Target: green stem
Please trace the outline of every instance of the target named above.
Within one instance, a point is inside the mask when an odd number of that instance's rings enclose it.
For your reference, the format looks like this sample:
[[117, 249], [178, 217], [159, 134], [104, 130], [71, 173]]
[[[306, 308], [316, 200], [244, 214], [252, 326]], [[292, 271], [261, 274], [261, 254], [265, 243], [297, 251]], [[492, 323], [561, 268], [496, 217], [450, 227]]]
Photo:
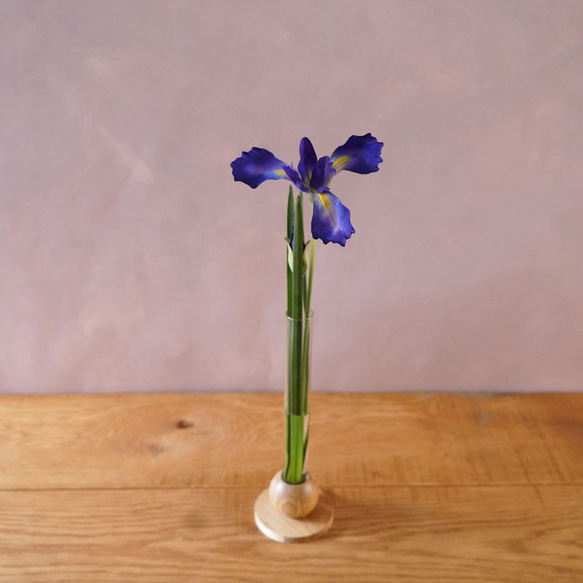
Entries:
[[[288, 352], [286, 388], [286, 457], [283, 478], [286, 482], [293, 484], [301, 483], [304, 479], [304, 465], [307, 446], [307, 405], [309, 382], [309, 325], [304, 316], [309, 309], [313, 269], [306, 270], [304, 254], [305, 244], [303, 222], [303, 198], [301, 192], [293, 205], [288, 202], [288, 238], [293, 240], [291, 262], [288, 260]], [[290, 232], [291, 216], [293, 208], [293, 238]], [[308, 282], [306, 272], [309, 271]]]
[[293, 232], [294, 202], [293, 190], [291, 186], [289, 188], [287, 212], [286, 239], [288, 246], [286, 249], [287, 285], [287, 315], [291, 317], [291, 306], [293, 286], [293, 273], [289, 258], [289, 246], [291, 243]]
[[304, 239], [303, 216], [303, 198], [301, 194], [296, 199], [293, 227], [293, 233], [292, 290], [291, 311], [288, 315], [292, 318], [298, 320], [302, 320], [304, 299], [304, 249], [305, 243]]
[[293, 415], [288, 413], [286, 416], [287, 422], [287, 433], [288, 443], [285, 470], [283, 474], [284, 481], [291, 484], [300, 484], [304, 479], [304, 465], [306, 449], [306, 445], [304, 432], [305, 416], [301, 415]]
[[[308, 274], [308, 280], [305, 301], [305, 318], [308, 319], [308, 324], [305, 326], [302, 347], [302, 408], [307, 414], [308, 410], [308, 405], [310, 354], [310, 332], [311, 328], [309, 321], [311, 318], [311, 301], [313, 280], [316, 248], [316, 239], [311, 239], [311, 244]], [[306, 447], [307, 445], [307, 432], [306, 434]]]

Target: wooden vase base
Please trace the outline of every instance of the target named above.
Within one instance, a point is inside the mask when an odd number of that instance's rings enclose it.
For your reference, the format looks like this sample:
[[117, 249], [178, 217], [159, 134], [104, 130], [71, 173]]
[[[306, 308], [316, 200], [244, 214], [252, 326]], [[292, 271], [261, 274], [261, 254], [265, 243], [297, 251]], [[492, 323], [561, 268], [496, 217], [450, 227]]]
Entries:
[[311, 513], [302, 518], [289, 518], [279, 512], [271, 503], [268, 488], [260, 494], [255, 503], [254, 512], [256, 525], [263, 534], [274, 541], [285, 543], [296, 543], [305, 542], [320, 537], [328, 531], [332, 524], [334, 516], [334, 511], [332, 503], [326, 496], [322, 494], [316, 507]]

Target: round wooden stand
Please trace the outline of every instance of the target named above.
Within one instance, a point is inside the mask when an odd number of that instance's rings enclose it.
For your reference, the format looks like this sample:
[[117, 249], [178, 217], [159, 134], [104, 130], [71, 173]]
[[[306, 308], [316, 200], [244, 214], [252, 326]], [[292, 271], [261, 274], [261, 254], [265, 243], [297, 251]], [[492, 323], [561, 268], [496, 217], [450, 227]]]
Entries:
[[[328, 531], [333, 522], [334, 512], [332, 503], [310, 480], [305, 484], [293, 486], [281, 481], [281, 472], [275, 476], [269, 489], [264, 490], [256, 500], [254, 510], [255, 522], [262, 533], [269, 538], [278, 542], [289, 543], [307, 542], [324, 534]], [[309, 512], [307, 515], [298, 517], [302, 512], [297, 509], [303, 507]]]

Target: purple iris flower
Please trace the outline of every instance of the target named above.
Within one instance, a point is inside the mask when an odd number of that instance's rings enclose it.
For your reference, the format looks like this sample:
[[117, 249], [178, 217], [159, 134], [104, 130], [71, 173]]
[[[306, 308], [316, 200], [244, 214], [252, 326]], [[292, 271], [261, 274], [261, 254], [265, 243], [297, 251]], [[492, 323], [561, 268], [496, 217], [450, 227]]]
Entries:
[[350, 221], [350, 212], [329, 189], [330, 182], [335, 175], [342, 170], [346, 170], [361, 174], [366, 174], [378, 171], [382, 159], [380, 155], [383, 145], [369, 133], [363, 136], [352, 136], [329, 156], [325, 156], [318, 159], [311, 141], [305, 136], [300, 143], [300, 159], [297, 169], [276, 158], [271, 152], [265, 149], [254, 147], [231, 163], [234, 179], [255, 188], [266, 180], [274, 180], [285, 179], [290, 181], [301, 191], [310, 195], [313, 203], [313, 212], [311, 226], [312, 236], [316, 239], [320, 239], [325, 243], [334, 242], [343, 246], [355, 231]]

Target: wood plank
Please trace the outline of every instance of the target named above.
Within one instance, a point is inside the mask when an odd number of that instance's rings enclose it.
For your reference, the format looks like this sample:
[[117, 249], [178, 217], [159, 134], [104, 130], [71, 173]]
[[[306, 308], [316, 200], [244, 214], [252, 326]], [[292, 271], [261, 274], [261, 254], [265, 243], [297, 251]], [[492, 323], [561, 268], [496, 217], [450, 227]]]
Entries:
[[583, 483], [583, 412], [581, 406], [583, 394], [563, 394], [559, 399], [552, 394], [539, 395], [537, 399], [527, 398], [522, 400], [524, 413], [521, 425], [531, 425], [532, 432], [536, 432], [540, 438], [539, 442], [546, 450], [548, 456], [552, 459], [554, 471], [548, 481], [552, 481], [558, 474], [565, 483]]
[[414, 583], [467, 582], [530, 583], [583, 581], [583, 486], [517, 486], [335, 487], [331, 493], [336, 502], [336, 521], [327, 538], [299, 547], [275, 543], [260, 535], [253, 523], [253, 504], [259, 488], [221, 488], [129, 490], [32, 491], [0, 492], [0, 580], [4, 583], [76, 583], [80, 581], [128, 583], [245, 582], [331, 581], [368, 583], [403, 582]]
[[[283, 448], [281, 394], [137, 394], [132, 395], [4, 396], [0, 399], [0, 489], [93, 488], [115, 488], [250, 487], [267, 484], [282, 462]], [[320, 484], [328, 486], [389, 485], [466, 485], [583, 483], [583, 394], [485, 396], [446, 394], [313, 394], [311, 401], [312, 415], [310, 467]]]

